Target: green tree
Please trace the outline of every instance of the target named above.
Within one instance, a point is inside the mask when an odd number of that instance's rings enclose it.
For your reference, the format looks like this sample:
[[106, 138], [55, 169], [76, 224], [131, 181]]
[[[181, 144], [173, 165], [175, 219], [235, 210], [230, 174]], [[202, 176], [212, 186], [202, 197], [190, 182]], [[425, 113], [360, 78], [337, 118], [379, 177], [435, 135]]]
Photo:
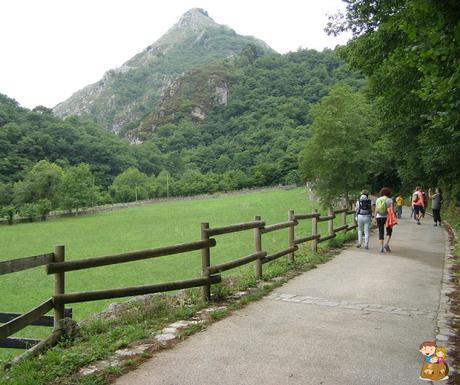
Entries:
[[350, 87], [342, 86], [332, 88], [330, 94], [322, 99], [320, 103], [312, 107], [313, 124], [309, 127], [311, 136], [300, 155], [300, 169], [305, 179], [314, 182], [314, 187], [324, 205], [329, 205], [342, 197], [349, 203], [350, 194], [355, 193], [366, 185], [368, 177], [372, 169], [372, 149], [371, 134], [374, 124], [373, 114], [370, 106], [362, 94], [353, 92]]
[[53, 207], [56, 205], [58, 192], [62, 177], [63, 171], [61, 167], [45, 160], [42, 160], [35, 164], [22, 181], [16, 182], [14, 186], [14, 201], [19, 205], [26, 203], [34, 203], [43, 200], [47, 200], [51, 203]]
[[155, 189], [156, 193], [156, 197], [160, 197], [160, 198], [172, 196], [177, 194], [173, 187], [176, 183], [174, 178], [170, 174], [168, 170], [162, 170], [157, 176], [154, 180]]
[[33, 222], [35, 218], [39, 217], [39, 209], [37, 204], [35, 203], [23, 203], [19, 208], [18, 212], [20, 216], [21, 217], [26, 219], [31, 222]]
[[135, 168], [131, 167], [116, 177], [111, 187], [114, 197], [117, 202], [128, 202], [140, 200], [148, 198], [149, 184], [149, 177]]
[[64, 171], [60, 192], [60, 205], [62, 208], [70, 211], [75, 209], [78, 213], [79, 209], [92, 206], [97, 200], [98, 188], [95, 184], [95, 179], [88, 164], [82, 163], [76, 166], [70, 167]]
[[17, 208], [13, 205], [5, 205], [0, 207], [0, 217], [5, 218], [6, 218], [9, 225], [12, 225], [13, 223], [14, 217], [17, 211]]
[[340, 52], [342, 57], [354, 67], [369, 77], [371, 96], [376, 99], [382, 125], [381, 135], [386, 135], [393, 144], [391, 150], [396, 161], [395, 168], [408, 189], [418, 184], [440, 184], [460, 195], [460, 143], [460, 110], [459, 106], [460, 94], [460, 2], [453, 0], [397, 0], [393, 1], [347, 0], [347, 10], [344, 15], [335, 17], [328, 26], [329, 32], [335, 34], [349, 30], [355, 36]]
[[39, 216], [42, 221], [45, 221], [51, 211], [52, 207], [52, 202], [47, 199], [41, 199], [35, 203], [36, 209]]

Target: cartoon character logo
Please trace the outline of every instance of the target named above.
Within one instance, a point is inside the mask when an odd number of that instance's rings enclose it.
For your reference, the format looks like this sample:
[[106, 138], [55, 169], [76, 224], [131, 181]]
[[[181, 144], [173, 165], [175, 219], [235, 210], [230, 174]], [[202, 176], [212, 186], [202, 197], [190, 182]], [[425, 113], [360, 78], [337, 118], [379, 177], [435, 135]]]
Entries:
[[446, 358], [446, 351], [444, 347], [437, 347], [435, 341], [425, 341], [420, 344], [419, 350], [424, 357], [424, 361], [421, 369], [420, 378], [421, 380], [432, 381], [440, 381], [445, 380], [449, 378], [448, 374], [449, 370], [447, 363], [445, 362]]

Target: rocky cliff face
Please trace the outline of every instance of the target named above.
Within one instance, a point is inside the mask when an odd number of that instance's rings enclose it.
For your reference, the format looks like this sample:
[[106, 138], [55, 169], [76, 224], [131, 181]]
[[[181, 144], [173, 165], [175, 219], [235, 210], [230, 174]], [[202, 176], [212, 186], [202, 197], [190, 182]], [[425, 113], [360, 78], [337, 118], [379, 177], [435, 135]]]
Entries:
[[164, 92], [162, 96], [150, 113], [143, 117], [138, 127], [130, 131], [127, 136], [131, 143], [137, 143], [150, 136], [159, 126], [169, 123], [177, 123], [178, 120], [184, 119], [199, 122], [204, 120], [211, 109], [216, 106], [227, 106], [229, 95], [230, 87], [236, 80], [232, 70], [233, 68], [226, 63], [222, 61], [214, 63], [189, 71], [171, 82]]
[[[265, 43], [252, 37], [240, 36], [228, 27], [215, 23], [203, 9], [196, 8], [187, 11], [173, 27], [157, 41], [116, 69], [108, 71], [100, 81], [84, 88], [76, 93], [53, 109], [56, 115], [63, 117], [70, 115], [88, 115], [110, 131], [125, 133], [139, 125], [141, 119], [152, 111], [166, 90], [171, 91], [175, 79], [186, 72], [212, 62], [237, 54], [249, 44], [255, 44], [267, 52], [272, 51]], [[220, 100], [226, 104], [227, 92], [224, 83], [216, 83], [215, 88]], [[195, 114], [198, 118], [202, 114], [196, 110]]]

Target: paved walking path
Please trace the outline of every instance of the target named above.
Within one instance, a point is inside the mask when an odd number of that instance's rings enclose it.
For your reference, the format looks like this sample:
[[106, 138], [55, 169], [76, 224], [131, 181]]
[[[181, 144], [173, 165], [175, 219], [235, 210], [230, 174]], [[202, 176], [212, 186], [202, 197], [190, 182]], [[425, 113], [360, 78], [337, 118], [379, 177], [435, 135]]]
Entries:
[[286, 384], [345, 385], [413, 385], [423, 383], [418, 378], [422, 361], [417, 348], [422, 341], [434, 339], [436, 316], [439, 302], [444, 255], [444, 229], [433, 227], [428, 216], [420, 227], [408, 219], [402, 219], [394, 231], [391, 253], [380, 253], [377, 244], [376, 233], [372, 235], [369, 250], [350, 247], [330, 261], [293, 279], [267, 297], [214, 324], [171, 349], [159, 353], [138, 368], [117, 380], [115, 385], [282, 385]]

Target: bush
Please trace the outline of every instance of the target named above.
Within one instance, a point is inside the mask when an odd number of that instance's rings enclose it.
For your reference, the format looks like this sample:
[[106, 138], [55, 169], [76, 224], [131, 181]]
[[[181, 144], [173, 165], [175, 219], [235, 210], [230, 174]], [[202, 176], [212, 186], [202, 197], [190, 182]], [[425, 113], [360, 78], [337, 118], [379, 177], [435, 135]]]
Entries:
[[9, 225], [11, 225], [13, 224], [14, 216], [15, 215], [17, 210], [15, 206], [13, 205], [6, 205], [8, 206], [1, 207], [0, 210], [0, 217], [3, 217], [7, 219]]
[[33, 222], [35, 218], [39, 216], [39, 208], [37, 204], [33, 203], [26, 203], [19, 207], [18, 212], [21, 217], [27, 219], [31, 222]]

